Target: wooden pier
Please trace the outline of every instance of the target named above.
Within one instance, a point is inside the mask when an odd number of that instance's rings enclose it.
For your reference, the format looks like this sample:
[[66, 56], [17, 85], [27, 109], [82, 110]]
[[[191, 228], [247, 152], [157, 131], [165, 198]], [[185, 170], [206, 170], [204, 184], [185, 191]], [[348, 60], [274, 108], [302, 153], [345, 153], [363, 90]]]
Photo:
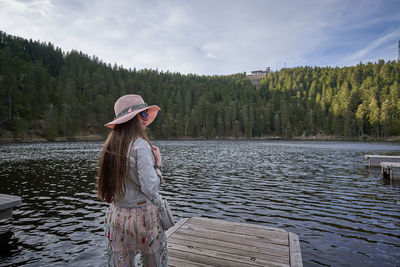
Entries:
[[400, 156], [396, 156], [380, 155], [364, 155], [364, 159], [367, 161], [369, 166], [372, 167], [380, 167], [382, 162], [399, 162], [400, 164]]
[[11, 195], [5, 194], [0, 194], [0, 219], [6, 219], [12, 215], [12, 209], [16, 206], [20, 205], [21, 203], [21, 198], [18, 196]]
[[294, 266], [298, 267], [302, 266], [302, 261], [299, 240], [297, 235], [282, 229], [250, 224], [214, 219], [199, 217], [183, 218], [173, 227], [167, 231], [169, 266]]
[[12, 212], [13, 208], [21, 204], [21, 198], [17, 196], [4, 194], [0, 194], [0, 222], [1, 220], [0, 227], [0, 249], [3, 250], [7, 247], [10, 239], [12, 235], [11, 229], [9, 228], [8, 224], [4, 224], [4, 223], [8, 218], [12, 216]]
[[400, 162], [381, 162], [382, 174], [384, 178], [388, 178], [391, 180], [400, 180]]

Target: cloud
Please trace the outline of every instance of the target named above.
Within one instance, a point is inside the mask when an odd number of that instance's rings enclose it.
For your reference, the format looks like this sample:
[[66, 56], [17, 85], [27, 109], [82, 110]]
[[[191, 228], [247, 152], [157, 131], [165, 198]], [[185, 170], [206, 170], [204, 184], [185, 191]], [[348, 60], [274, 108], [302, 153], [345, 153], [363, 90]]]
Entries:
[[51, 42], [65, 50], [75, 49], [91, 55], [95, 55], [106, 62], [132, 68], [149, 68], [175, 72], [205, 74], [227, 74], [247, 71], [269, 67], [276, 70], [284, 66], [314, 65], [351, 64], [356, 61], [376, 57], [379, 50], [394, 39], [400, 25], [399, 6], [396, 1], [354, 1], [336, 0], [272, 1], [210, 0], [194, 1], [174, 0], [166, 1], [156, 0], [88, 1], [34, 0], [28, 1], [0, 0], [0, 29], [10, 34], [42, 41]]
[[[366, 46], [350, 55], [342, 60], [339, 65], [352, 65], [356, 64], [361, 61], [364, 61], [367, 57], [369, 55], [376, 49], [378, 48], [382, 51], [384, 47], [381, 46], [384, 44], [388, 45], [392, 47], [396, 42], [396, 38], [399, 38], [400, 34], [400, 28], [398, 29], [393, 31], [382, 36], [375, 40], [374, 40]], [[388, 41], [391, 41], [391, 44], [388, 44]]]
[[212, 59], [218, 59], [218, 57], [211, 53], [207, 53], [206, 57]]
[[46, 24], [42, 23], [46, 17], [50, 17], [52, 14], [54, 9], [54, 5], [48, 0], [40, 0], [28, 2], [24, 2], [9, 0], [0, 0], [0, 24], [3, 30], [11, 29], [16, 34], [27, 34], [26, 28], [28, 28], [36, 34], [41, 31], [41, 26], [46, 26]]

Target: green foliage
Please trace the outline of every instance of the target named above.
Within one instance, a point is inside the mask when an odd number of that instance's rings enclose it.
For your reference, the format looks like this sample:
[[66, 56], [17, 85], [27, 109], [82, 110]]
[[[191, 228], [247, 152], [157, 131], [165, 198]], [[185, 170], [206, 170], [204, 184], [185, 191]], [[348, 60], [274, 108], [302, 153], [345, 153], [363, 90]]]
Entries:
[[262, 80], [258, 88], [254, 87], [244, 73], [225, 76], [213, 76], [185, 75], [148, 69], [138, 70], [125, 69], [116, 65], [105, 64], [96, 57], [90, 57], [78, 51], [64, 53], [53, 45], [20, 38], [0, 32], [0, 129], [10, 130], [16, 139], [32, 135], [39, 135], [51, 140], [61, 136], [70, 138], [76, 135], [95, 134], [105, 136], [108, 131], [103, 125], [114, 118], [113, 104], [120, 96], [126, 94], [141, 94], [148, 104], [156, 104], [162, 107], [158, 117], [150, 127], [152, 138], [201, 138], [282, 136], [288, 138], [295, 136], [321, 134], [343, 136], [347, 138], [370, 136], [382, 137], [400, 135], [400, 63], [383, 61], [342, 68], [298, 67], [272, 72]]

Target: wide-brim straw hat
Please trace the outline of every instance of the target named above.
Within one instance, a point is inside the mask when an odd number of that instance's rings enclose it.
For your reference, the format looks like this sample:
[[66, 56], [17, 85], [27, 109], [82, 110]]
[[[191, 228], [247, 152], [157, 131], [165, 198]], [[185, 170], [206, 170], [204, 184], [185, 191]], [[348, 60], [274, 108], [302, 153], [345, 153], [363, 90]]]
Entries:
[[114, 120], [104, 125], [105, 126], [112, 129], [114, 128], [116, 124], [121, 124], [126, 122], [132, 119], [138, 114], [143, 111], [147, 110], [148, 115], [148, 119], [145, 121], [147, 126], [152, 123], [152, 122], [156, 117], [160, 109], [157, 105], [148, 106], [144, 101], [140, 95], [130, 94], [131, 95], [126, 95], [119, 98], [116, 102], [114, 106], [115, 116]]

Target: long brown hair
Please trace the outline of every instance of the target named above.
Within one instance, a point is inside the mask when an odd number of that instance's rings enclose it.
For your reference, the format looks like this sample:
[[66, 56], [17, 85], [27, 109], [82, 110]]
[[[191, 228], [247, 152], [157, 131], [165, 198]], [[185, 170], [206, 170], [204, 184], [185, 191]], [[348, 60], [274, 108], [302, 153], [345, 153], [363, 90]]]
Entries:
[[105, 142], [99, 161], [99, 167], [97, 175], [97, 180], [96, 184], [98, 197], [106, 202], [110, 203], [119, 198], [122, 197], [125, 192], [125, 180], [127, 172], [127, 156], [130, 143], [135, 141], [137, 137], [142, 137], [151, 145], [148, 137], [145, 131], [141, 126], [137, 115], [132, 119], [124, 123], [115, 125]]

